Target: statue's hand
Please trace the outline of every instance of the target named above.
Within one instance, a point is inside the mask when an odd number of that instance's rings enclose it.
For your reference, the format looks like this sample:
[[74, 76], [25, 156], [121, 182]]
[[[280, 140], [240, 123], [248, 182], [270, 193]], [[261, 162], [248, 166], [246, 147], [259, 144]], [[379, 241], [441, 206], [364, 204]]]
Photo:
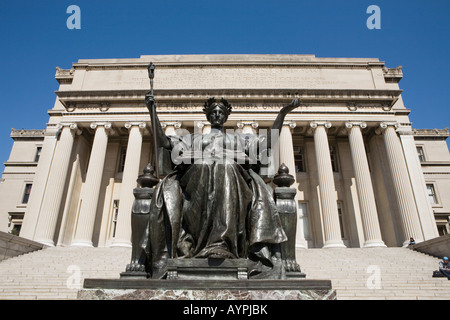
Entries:
[[298, 98], [296, 98], [292, 100], [291, 103], [281, 109], [280, 112], [281, 113], [285, 115], [290, 112], [294, 109], [300, 106], [300, 99]]
[[152, 96], [151, 92], [147, 92], [145, 96], [145, 102], [149, 110], [151, 111], [156, 102], [153, 95]]

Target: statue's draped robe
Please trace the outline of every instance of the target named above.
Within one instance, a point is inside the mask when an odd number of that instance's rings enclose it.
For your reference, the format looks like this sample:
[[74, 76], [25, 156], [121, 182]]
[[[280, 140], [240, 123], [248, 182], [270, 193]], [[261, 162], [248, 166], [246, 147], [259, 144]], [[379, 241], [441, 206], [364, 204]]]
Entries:
[[241, 164], [244, 157], [248, 159], [249, 153], [257, 149], [262, 136], [237, 134], [227, 134], [213, 130], [210, 134], [201, 135], [173, 136], [169, 137], [172, 149], [172, 161], [179, 164], [156, 187], [150, 209], [149, 226], [141, 244], [151, 259], [153, 269], [161, 269], [166, 258], [205, 258], [213, 256], [228, 258], [248, 258], [270, 267], [274, 245], [287, 241], [273, 198], [273, 191], [249, 165]]

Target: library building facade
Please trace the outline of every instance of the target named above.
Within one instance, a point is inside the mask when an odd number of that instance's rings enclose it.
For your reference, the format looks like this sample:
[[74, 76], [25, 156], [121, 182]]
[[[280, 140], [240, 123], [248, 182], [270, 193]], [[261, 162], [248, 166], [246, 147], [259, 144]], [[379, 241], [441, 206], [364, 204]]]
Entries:
[[150, 87], [147, 67], [151, 61], [155, 64], [154, 92], [159, 120], [167, 135], [179, 135], [185, 132], [207, 133], [211, 128], [202, 111], [205, 101], [212, 97], [227, 99], [233, 109], [224, 127], [248, 134], [255, 134], [270, 129], [281, 108], [298, 97], [301, 104], [286, 116], [276, 149], [272, 152], [268, 177], [284, 162], [295, 179], [297, 214], [296, 247], [301, 248], [346, 247], [351, 248], [374, 247], [399, 247], [407, 245], [411, 237], [420, 242], [450, 233], [450, 156], [446, 140], [449, 135], [448, 128], [436, 129], [414, 128], [409, 118], [414, 109], [427, 106], [405, 106], [399, 84], [403, 76], [402, 67], [390, 68], [377, 58], [324, 58], [308, 55], [144, 55], [139, 58], [121, 59], [81, 59], [69, 69], [56, 68], [55, 77], [59, 84], [54, 106], [48, 109], [49, 121], [38, 129], [12, 129], [13, 146], [0, 182], [0, 231], [9, 232], [51, 246], [131, 247], [131, 211], [138, 177], [146, 166], [154, 161], [154, 147], [150, 117], [144, 98]]

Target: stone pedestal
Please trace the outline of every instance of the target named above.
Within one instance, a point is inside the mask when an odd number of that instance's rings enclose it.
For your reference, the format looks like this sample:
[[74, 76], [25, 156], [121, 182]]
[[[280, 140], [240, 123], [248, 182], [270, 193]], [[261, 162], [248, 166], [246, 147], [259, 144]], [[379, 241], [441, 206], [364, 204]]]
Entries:
[[330, 280], [310, 280], [306, 279], [284, 280], [223, 280], [219, 281], [213, 280], [154, 280], [150, 279], [144, 280], [122, 279], [85, 279], [84, 288], [78, 292], [78, 300], [336, 300], [336, 292], [332, 289]]
[[154, 171], [152, 166], [149, 164], [143, 169], [143, 174], [138, 177], [137, 181], [140, 187], [133, 189], [134, 200], [131, 209], [131, 235], [132, 251], [130, 263], [126, 266], [126, 270], [120, 274], [120, 278], [139, 279], [146, 279], [149, 275], [145, 269], [147, 262], [146, 254], [139, 244], [145, 232], [149, 219], [150, 206], [154, 191], [153, 187], [158, 183], [158, 179], [153, 175]]
[[248, 259], [168, 259], [167, 264], [167, 279], [192, 280], [229, 280], [248, 279]]

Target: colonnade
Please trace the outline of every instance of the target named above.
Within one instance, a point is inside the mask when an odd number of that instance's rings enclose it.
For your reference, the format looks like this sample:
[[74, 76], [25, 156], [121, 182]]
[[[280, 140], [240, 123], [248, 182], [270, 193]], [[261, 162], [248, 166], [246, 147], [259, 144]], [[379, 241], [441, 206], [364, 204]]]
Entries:
[[[27, 212], [22, 235], [50, 246], [55, 245], [54, 240], [58, 222], [58, 214], [62, 211], [64, 204], [64, 187], [70, 175], [71, 155], [76, 135], [80, 133], [79, 126], [75, 122], [60, 125], [58, 142], [52, 134], [43, 145], [43, 163], [39, 164], [35, 180], [40, 182], [40, 186], [34, 187]], [[101, 188], [102, 177], [109, 138], [114, 129], [110, 122], [95, 122], [89, 126], [95, 132], [84, 184], [82, 190], [78, 216], [71, 246], [93, 246], [92, 238]], [[420, 217], [416, 204], [415, 196], [402, 147], [402, 143], [396, 130], [397, 123], [382, 122], [376, 132], [383, 136], [396, 201], [398, 205], [400, 223], [404, 236], [413, 236], [418, 242], [424, 240]], [[346, 122], [345, 127], [347, 131], [356, 186], [364, 238], [364, 247], [385, 246], [382, 236], [374, 193], [362, 131], [368, 126], [365, 122]], [[345, 247], [341, 237], [338, 212], [336, 190], [334, 182], [327, 131], [333, 124], [329, 122], [312, 121], [310, 125], [313, 135], [318, 177], [318, 192], [321, 215], [324, 244], [325, 248]], [[136, 179], [139, 173], [143, 136], [146, 125], [144, 122], [131, 122], [124, 124], [129, 134], [120, 194], [120, 203], [115, 238], [110, 246], [131, 246], [131, 209], [134, 198], [132, 191], [136, 186]], [[279, 164], [285, 163], [295, 177], [295, 167], [292, 131], [296, 126], [295, 122], [286, 122], [280, 133], [278, 156]], [[246, 133], [256, 133], [257, 123], [241, 121], [236, 126]], [[167, 133], [173, 133], [182, 125], [177, 122], [162, 122]], [[198, 127], [203, 133], [208, 132], [208, 123], [198, 122]]]

